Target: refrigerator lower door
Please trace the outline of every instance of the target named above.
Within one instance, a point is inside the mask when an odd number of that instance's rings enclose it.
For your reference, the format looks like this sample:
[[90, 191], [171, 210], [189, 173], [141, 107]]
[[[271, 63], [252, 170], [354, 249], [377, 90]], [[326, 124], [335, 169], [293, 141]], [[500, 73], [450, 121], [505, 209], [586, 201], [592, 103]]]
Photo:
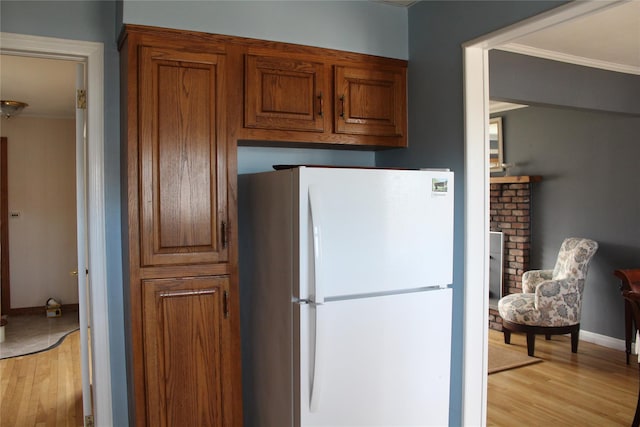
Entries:
[[300, 417], [295, 424], [301, 426], [345, 427], [350, 426], [448, 426], [449, 402], [452, 289], [440, 289], [428, 291], [330, 302], [320, 306], [302, 305], [300, 315], [300, 363], [299, 390]]

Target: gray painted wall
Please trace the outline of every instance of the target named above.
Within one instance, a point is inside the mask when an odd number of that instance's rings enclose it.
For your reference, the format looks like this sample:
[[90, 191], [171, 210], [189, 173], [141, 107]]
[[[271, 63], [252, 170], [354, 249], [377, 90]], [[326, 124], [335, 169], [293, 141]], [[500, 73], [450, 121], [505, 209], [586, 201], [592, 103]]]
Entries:
[[640, 115], [640, 75], [636, 75], [614, 72], [496, 50], [491, 50], [489, 54], [490, 82], [491, 99], [503, 101], [520, 101], [525, 100], [530, 103], [552, 105]]
[[638, 173], [640, 117], [573, 109], [544, 107], [530, 107], [498, 114], [503, 117], [505, 161], [516, 165], [511, 172], [516, 175], [542, 175], [543, 181], [533, 185], [532, 204], [532, 239], [531, 268], [553, 268], [558, 250], [564, 237], [572, 236], [587, 237], [598, 241], [600, 246], [591, 264], [586, 283], [581, 325], [584, 330], [624, 340], [623, 303], [619, 290], [619, 281], [613, 275], [614, 269], [639, 267], [640, 261], [640, 191]]
[[404, 59], [408, 59], [407, 22], [407, 9], [368, 1], [247, 1], [136, 1], [124, 0], [123, 22], [207, 32], [308, 45]]

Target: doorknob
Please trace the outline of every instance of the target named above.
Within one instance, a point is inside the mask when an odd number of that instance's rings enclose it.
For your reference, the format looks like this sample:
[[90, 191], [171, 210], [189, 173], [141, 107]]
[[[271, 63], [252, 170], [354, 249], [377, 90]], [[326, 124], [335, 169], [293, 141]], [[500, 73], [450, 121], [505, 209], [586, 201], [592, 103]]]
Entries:
[[78, 270], [76, 269], [77, 270], [70, 271], [70, 275], [73, 276], [78, 276]]

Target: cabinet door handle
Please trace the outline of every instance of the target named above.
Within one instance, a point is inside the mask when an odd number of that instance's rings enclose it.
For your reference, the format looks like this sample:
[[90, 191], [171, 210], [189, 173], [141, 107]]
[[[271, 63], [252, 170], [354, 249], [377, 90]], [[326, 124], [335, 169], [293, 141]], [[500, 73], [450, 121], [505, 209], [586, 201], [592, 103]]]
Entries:
[[318, 115], [323, 118], [324, 102], [323, 98], [323, 94], [321, 91], [319, 95], [318, 94], [319, 104], [319, 110]]
[[223, 296], [223, 305], [224, 317], [227, 318], [229, 317], [229, 293], [228, 291], [224, 291]]
[[345, 99], [345, 94], [341, 95], [339, 99], [341, 105], [340, 112], [339, 116], [344, 119]]
[[227, 247], [228, 242], [228, 238], [227, 233], [228, 233], [226, 221], [222, 221], [221, 226], [221, 237], [222, 247], [225, 248]]

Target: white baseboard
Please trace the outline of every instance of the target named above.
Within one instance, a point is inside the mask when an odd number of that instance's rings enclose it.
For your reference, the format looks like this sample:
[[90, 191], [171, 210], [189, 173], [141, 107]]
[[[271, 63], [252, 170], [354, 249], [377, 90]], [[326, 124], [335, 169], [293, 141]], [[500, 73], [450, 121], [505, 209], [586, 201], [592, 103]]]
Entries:
[[[581, 340], [599, 345], [621, 351], [625, 351], [625, 339], [619, 339], [583, 330], [580, 330], [580, 340]], [[632, 344], [632, 351], [634, 347]]]

